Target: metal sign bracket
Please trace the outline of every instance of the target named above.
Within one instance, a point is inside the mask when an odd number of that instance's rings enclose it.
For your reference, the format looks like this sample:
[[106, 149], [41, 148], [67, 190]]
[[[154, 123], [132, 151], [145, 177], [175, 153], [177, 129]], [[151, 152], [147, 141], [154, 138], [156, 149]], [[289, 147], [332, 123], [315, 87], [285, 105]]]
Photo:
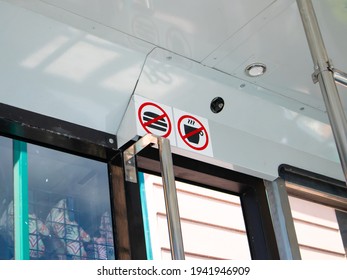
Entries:
[[135, 162], [136, 162], [135, 157], [139, 152], [148, 146], [156, 145], [158, 141], [158, 137], [151, 135], [153, 134], [147, 134], [123, 152], [123, 156], [125, 171], [125, 180], [129, 182], [136, 183], [137, 183], [137, 178]]

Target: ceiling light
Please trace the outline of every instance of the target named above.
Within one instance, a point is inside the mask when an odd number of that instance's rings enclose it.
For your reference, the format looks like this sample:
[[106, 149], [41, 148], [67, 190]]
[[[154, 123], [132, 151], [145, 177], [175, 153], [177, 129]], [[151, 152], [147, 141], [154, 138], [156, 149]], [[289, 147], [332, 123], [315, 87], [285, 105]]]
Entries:
[[253, 77], [257, 77], [263, 75], [266, 71], [266, 65], [261, 63], [252, 63], [245, 68], [245, 72], [248, 76]]

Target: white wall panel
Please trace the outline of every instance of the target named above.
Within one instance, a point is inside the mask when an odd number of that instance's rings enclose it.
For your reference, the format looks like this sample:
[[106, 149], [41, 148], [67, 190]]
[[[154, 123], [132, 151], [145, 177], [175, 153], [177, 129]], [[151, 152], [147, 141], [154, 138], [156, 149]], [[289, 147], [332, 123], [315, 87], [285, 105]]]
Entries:
[[[232, 203], [230, 200], [234, 198], [233, 196], [224, 194], [224, 199], [222, 200], [215, 197], [214, 193], [211, 193], [207, 196], [201, 195], [200, 188], [194, 188], [192, 192], [189, 187], [184, 190], [179, 188], [180, 182], [176, 183], [178, 192], [177, 192], [179, 204], [180, 216], [182, 218], [216, 226], [225, 227], [243, 232], [245, 232], [245, 228], [242, 211], [239, 203]], [[161, 185], [155, 185], [154, 193], [157, 203], [156, 208], [158, 213], [165, 215], [166, 212], [165, 207], [163, 190]]]
[[335, 252], [342, 254], [345, 254], [344, 248], [339, 230], [335, 230], [327, 228], [318, 224], [312, 224], [305, 221], [298, 221], [296, 220], [294, 224], [298, 239], [299, 244], [328, 251]]
[[300, 251], [302, 259], [305, 260], [346, 260], [346, 258], [344, 254], [340, 254], [329, 252], [308, 248], [300, 247]]
[[[176, 182], [176, 186], [178, 191], [178, 200], [182, 226], [183, 239], [186, 257], [186, 259], [250, 259], [250, 255], [247, 238], [240, 201], [238, 196], [223, 193], [180, 182]], [[158, 259], [171, 259], [165, 210], [163, 190], [161, 184], [161, 177], [149, 175], [145, 175], [145, 179], [147, 203], [150, 223], [150, 231], [153, 250], [153, 255]]]
[[334, 208], [329, 207], [298, 198], [294, 197], [289, 197], [290, 205], [292, 212], [296, 232], [301, 254], [303, 259], [345, 259], [346, 255], [337, 219]]
[[337, 218], [335, 213], [335, 209], [323, 205], [308, 201], [303, 200], [295, 197], [289, 196], [290, 205], [292, 210], [292, 214], [294, 219], [308, 221], [315, 224], [322, 225], [329, 228], [338, 230], [339, 228]]
[[[223, 228], [216, 228], [189, 221], [182, 220], [181, 222], [184, 245], [185, 252], [225, 259], [250, 259], [250, 256], [247, 237], [245, 233], [239, 233]], [[170, 248], [167, 233], [166, 219], [160, 216], [158, 218], [158, 228], [161, 236], [165, 238], [161, 241], [162, 248]]]
[[[250, 259], [246, 232], [243, 223], [243, 217], [240, 202], [238, 197], [198, 187], [176, 181], [178, 192], [178, 197], [186, 259]], [[323, 260], [338, 259], [346, 259], [346, 254], [342, 241], [334, 209], [315, 203], [293, 197], [289, 197], [302, 259], [307, 260], [319, 259]], [[171, 259], [165, 211], [164, 200], [160, 177], [149, 175], [145, 175], [147, 203], [151, 222], [151, 232], [154, 255], [160, 259]], [[230, 207], [225, 207], [227, 202]]]
[[[275, 94], [263, 88], [215, 71], [157, 48], [148, 57], [137, 87], [135, 93], [142, 96], [173, 107], [208, 119], [213, 147], [214, 159], [230, 166], [233, 165], [234, 169], [265, 178], [272, 179], [278, 177], [278, 167], [282, 164], [288, 164], [339, 179], [343, 178], [336, 148], [330, 127], [325, 113], [316, 109], [308, 107], [301, 103], [284, 97], [280, 98]], [[225, 101], [224, 109], [218, 114], [213, 114], [209, 108], [210, 102], [217, 96], [222, 97]]]

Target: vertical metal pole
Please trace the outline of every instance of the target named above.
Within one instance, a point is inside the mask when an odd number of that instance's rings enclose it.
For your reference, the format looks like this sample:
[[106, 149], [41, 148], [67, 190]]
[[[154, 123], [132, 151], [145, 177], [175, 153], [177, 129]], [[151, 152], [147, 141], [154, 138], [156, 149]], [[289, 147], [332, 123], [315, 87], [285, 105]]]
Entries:
[[27, 156], [27, 145], [26, 143], [14, 140], [13, 143], [13, 160], [14, 194], [14, 228], [15, 250], [15, 259], [20, 260], [29, 260], [29, 228], [28, 205], [28, 179]]
[[162, 176], [164, 192], [166, 208], [170, 241], [172, 260], [183, 260], [185, 259], [181, 226], [180, 219], [177, 196], [175, 181], [173, 170], [173, 165], [169, 139], [158, 137], [158, 143]]
[[300, 252], [293, 221], [287, 193], [284, 180], [279, 178], [272, 182], [268, 181], [264, 181], [265, 185], [267, 198], [272, 221], [276, 238], [279, 254], [281, 260], [297, 260], [301, 259]]
[[319, 27], [311, 0], [297, 0], [297, 4], [299, 9], [306, 35], [314, 65], [315, 73], [319, 83], [332, 129], [340, 159], [345, 178], [347, 183], [347, 125], [346, 118], [342, 104], [338, 94], [337, 88], [335, 82], [334, 75]]

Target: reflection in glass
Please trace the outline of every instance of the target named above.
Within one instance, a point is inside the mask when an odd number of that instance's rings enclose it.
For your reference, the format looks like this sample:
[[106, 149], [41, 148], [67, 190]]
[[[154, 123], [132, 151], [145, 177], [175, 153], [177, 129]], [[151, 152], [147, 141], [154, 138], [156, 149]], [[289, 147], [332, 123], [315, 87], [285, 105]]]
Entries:
[[12, 151], [12, 140], [4, 137], [0, 137], [0, 204], [0, 260], [6, 260], [14, 258], [14, 231], [13, 208], [13, 189], [12, 166], [13, 162]]
[[[22, 236], [29, 241], [29, 253], [30, 259], [71, 259], [75, 260], [96, 259], [115, 259], [112, 225], [107, 167], [105, 163], [92, 160], [37, 146], [28, 143], [27, 147], [28, 159], [28, 197], [23, 198], [22, 203], [28, 203], [29, 215], [29, 236]], [[11, 140], [0, 136], [0, 259], [14, 259], [14, 213], [13, 196], [14, 192], [13, 181], [13, 149]]]
[[29, 231], [30, 259], [71, 259], [75, 260], [96, 259], [115, 259], [113, 237], [107, 167], [105, 163], [95, 161], [33, 145], [28, 145], [29, 200]]

